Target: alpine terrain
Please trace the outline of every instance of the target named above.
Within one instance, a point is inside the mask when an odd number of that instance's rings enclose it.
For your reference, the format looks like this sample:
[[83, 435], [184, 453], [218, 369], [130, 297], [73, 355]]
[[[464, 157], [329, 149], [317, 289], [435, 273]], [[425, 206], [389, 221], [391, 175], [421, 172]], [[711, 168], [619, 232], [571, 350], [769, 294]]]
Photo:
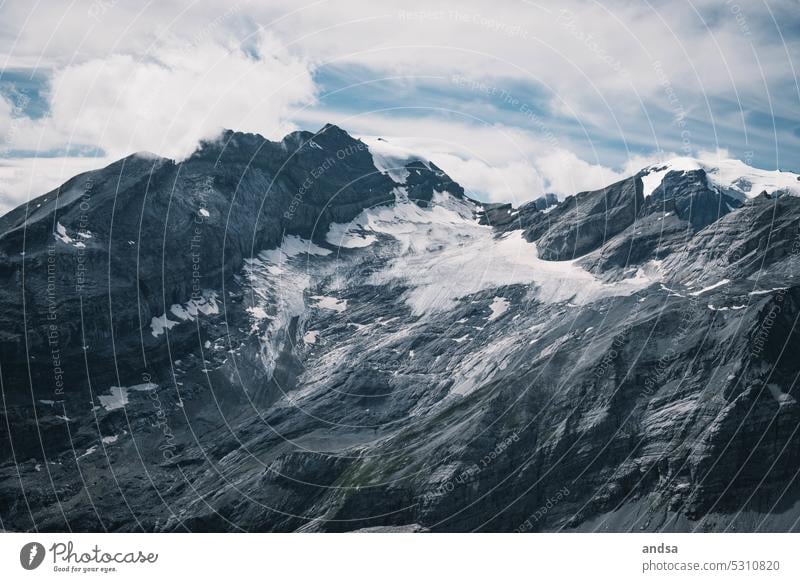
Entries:
[[279, 142], [228, 130], [180, 163], [143, 152], [77, 177], [0, 218], [0, 528], [9, 531], [800, 531], [800, 408], [797, 403], [800, 344], [800, 176], [786, 172], [758, 170], [732, 159], [711, 163], [683, 157], [648, 167], [617, 183], [560, 200], [550, 194], [518, 207], [477, 202], [443, 169], [380, 138], [360, 140], [329, 124], [317, 133], [294, 132]]

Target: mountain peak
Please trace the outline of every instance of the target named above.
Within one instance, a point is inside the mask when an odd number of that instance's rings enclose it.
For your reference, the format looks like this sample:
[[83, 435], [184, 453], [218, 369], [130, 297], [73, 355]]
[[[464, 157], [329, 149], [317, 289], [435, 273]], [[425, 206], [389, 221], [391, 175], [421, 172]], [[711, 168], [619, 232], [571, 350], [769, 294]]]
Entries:
[[638, 173], [643, 182], [643, 194], [647, 198], [661, 185], [664, 177], [670, 172], [686, 172], [704, 170], [709, 185], [715, 187], [725, 194], [741, 201], [752, 198], [763, 192], [771, 195], [782, 194], [800, 195], [800, 175], [779, 170], [766, 170], [753, 167], [740, 160], [734, 159], [716, 159], [685, 157], [676, 157], [648, 166]]

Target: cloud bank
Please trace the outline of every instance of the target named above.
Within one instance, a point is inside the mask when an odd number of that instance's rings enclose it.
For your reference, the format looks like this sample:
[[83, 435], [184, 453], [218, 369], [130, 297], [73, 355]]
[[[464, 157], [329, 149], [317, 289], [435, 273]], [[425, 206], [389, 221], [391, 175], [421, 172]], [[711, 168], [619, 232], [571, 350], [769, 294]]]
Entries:
[[[287, 1], [218, 3], [202, 0], [188, 4], [174, 0], [140, 5], [119, 0], [95, 0], [79, 6], [7, 3], [2, 6], [0, 100], [0, 147], [4, 147], [0, 210], [58, 184], [47, 181], [78, 152], [113, 159], [142, 149], [178, 159], [190, 153], [199, 139], [212, 136], [223, 127], [260, 133], [274, 139], [295, 128], [315, 129], [331, 121], [356, 134], [389, 136], [425, 154], [484, 199], [523, 201], [550, 190], [565, 195], [603, 185], [669, 152], [692, 155], [722, 149], [766, 168], [796, 169], [800, 153], [800, 86], [795, 75], [800, 46], [800, 16], [792, 0], [769, 0], [756, 4], [694, 0], [690, 2], [565, 1], [561, 3], [497, 2], [489, 6], [444, 0], [434, 3], [412, 0], [396, 5], [359, 0], [317, 1], [302, 5]], [[27, 107], [7, 73], [46, 79]]]

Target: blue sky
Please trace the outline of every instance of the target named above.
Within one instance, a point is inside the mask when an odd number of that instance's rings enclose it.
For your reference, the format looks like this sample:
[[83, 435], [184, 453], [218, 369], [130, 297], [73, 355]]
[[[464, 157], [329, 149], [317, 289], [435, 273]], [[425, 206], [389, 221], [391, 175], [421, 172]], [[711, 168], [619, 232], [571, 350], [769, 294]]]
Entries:
[[524, 201], [551, 190], [562, 196], [604, 184], [672, 155], [735, 157], [766, 169], [800, 170], [800, 87], [795, 73], [800, 65], [800, 13], [794, 0], [747, 2], [696, 0], [625, 2], [617, 0], [542, 2], [508, 0], [489, 3], [410, 1], [400, 5], [362, 0], [263, 3], [165, 2], [145, 4], [123, 0], [48, 3], [47, 7], [14, 0], [0, 7], [0, 212], [55, 186], [78, 171], [108, 163], [133, 151], [146, 150], [177, 159], [189, 155], [199, 139], [212, 137], [224, 127], [259, 132], [274, 140], [296, 128], [315, 130], [330, 121], [357, 135], [379, 135], [434, 160], [481, 199]]

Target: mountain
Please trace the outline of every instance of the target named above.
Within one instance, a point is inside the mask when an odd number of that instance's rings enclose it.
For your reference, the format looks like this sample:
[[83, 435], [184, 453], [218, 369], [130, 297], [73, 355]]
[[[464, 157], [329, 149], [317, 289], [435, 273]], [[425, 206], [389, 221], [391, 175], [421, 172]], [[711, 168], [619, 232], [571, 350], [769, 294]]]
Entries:
[[229, 130], [180, 163], [142, 152], [78, 177], [0, 218], [0, 374], [3, 402], [0, 430], [0, 517], [3, 529], [18, 531], [631, 531], [797, 531], [800, 514], [796, 322], [800, 312], [797, 175], [763, 172], [730, 160], [716, 164], [680, 159], [649, 167], [618, 183], [556, 201], [551, 195], [519, 207], [476, 202], [445, 171], [420, 156], [408, 156], [384, 140], [360, 141], [329, 124], [316, 133], [294, 132], [278, 142]]

